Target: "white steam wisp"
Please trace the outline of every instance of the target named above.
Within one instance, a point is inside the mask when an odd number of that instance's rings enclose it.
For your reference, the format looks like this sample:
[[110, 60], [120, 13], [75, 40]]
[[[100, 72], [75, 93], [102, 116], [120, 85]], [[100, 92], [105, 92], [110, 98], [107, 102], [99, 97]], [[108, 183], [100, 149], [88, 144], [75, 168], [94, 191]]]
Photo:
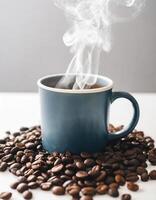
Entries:
[[[95, 84], [97, 80], [97, 76], [99, 69], [99, 65], [100, 55], [101, 51], [110, 52], [112, 44], [111, 39], [111, 27], [113, 23], [122, 22], [137, 16], [140, 12], [144, 4], [145, 0], [53, 0], [56, 6], [64, 10], [68, 17], [72, 23], [71, 28], [64, 34], [63, 39], [65, 45], [70, 47], [73, 57], [69, 65], [64, 77], [58, 82], [57, 87], [63, 87], [68, 88], [72, 81], [73, 81], [73, 77], [68, 75], [73, 74], [77, 75], [73, 84], [73, 89], [83, 89], [87, 86], [90, 86]], [[95, 76], [90, 76], [90, 74], [95, 74]]]

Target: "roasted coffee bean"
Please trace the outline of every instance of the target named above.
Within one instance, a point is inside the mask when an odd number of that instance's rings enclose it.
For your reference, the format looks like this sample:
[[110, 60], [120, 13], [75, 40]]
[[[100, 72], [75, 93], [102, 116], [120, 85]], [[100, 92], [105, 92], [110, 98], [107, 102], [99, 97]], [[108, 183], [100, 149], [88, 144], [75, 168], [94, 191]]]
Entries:
[[28, 190], [27, 190], [23, 192], [23, 198], [27, 200], [32, 199], [32, 192]]
[[141, 179], [144, 183], [145, 182], [149, 180], [149, 176], [148, 173], [144, 172], [146, 173], [142, 173], [141, 175]]
[[93, 197], [91, 196], [85, 195], [81, 197], [80, 200], [93, 200]]
[[150, 171], [149, 175], [150, 179], [155, 180], [156, 180], [156, 170], [151, 170], [153, 171]]
[[85, 160], [84, 159], [84, 164], [88, 167], [92, 167], [95, 163], [95, 161], [93, 159], [89, 158]]
[[79, 194], [80, 190], [79, 188], [74, 188], [70, 190], [69, 190], [68, 194], [70, 194], [72, 196], [77, 196]]
[[55, 177], [55, 178], [50, 181], [52, 184], [52, 185], [61, 186], [63, 182], [60, 178]]
[[136, 182], [140, 179], [139, 178], [138, 176], [128, 176], [127, 178], [126, 176], [126, 181], [131, 182]]
[[121, 200], [131, 200], [131, 195], [129, 194], [123, 194], [121, 198]]
[[147, 173], [147, 171], [144, 167], [140, 166], [138, 167], [137, 168], [137, 173], [140, 175], [144, 173]]
[[118, 197], [119, 195], [118, 189], [114, 187], [115, 188], [111, 188], [108, 190], [108, 194], [113, 197]]
[[28, 185], [25, 183], [21, 183], [16, 187], [18, 188], [16, 188], [18, 192], [22, 193], [26, 190], [28, 189]]
[[114, 175], [118, 175], [125, 176], [125, 174], [124, 170], [116, 170], [112, 173], [114, 173]]
[[0, 171], [2, 171], [3, 172], [4, 170], [5, 172], [8, 166], [6, 162], [2, 162], [1, 164], [0, 162]]
[[87, 158], [91, 158], [92, 157], [90, 153], [84, 152], [83, 152], [79, 155], [81, 155], [81, 157], [86, 159]]
[[36, 176], [35, 175], [31, 175], [27, 177], [27, 181], [30, 182], [32, 182], [36, 180]]
[[59, 186], [54, 186], [52, 189], [53, 194], [58, 195], [64, 195], [65, 193], [65, 191], [63, 187]]
[[5, 139], [0, 139], [0, 144], [5, 144], [6, 143]]
[[88, 173], [89, 175], [94, 176], [98, 176], [100, 173], [100, 166], [99, 165], [95, 165]]
[[52, 183], [50, 182], [45, 182], [40, 185], [40, 186], [42, 190], [50, 190], [52, 186]]
[[78, 161], [78, 162], [75, 163], [77, 168], [81, 170], [85, 168], [85, 166], [83, 162]]
[[130, 182], [127, 184], [127, 188], [132, 191], [138, 191], [139, 190], [139, 186], [136, 184], [132, 182]]
[[106, 194], [108, 190], [108, 186], [103, 184], [102, 184], [98, 186], [97, 185], [96, 192], [99, 194]]
[[87, 195], [92, 196], [96, 194], [96, 191], [94, 187], [84, 187], [84, 189], [83, 187], [81, 191], [83, 195]]
[[88, 178], [88, 173], [85, 171], [79, 171], [76, 173], [76, 177], [82, 179], [86, 178], [87, 176]]
[[156, 148], [155, 148], [151, 150], [150, 150], [148, 155], [148, 159], [149, 161], [152, 165], [156, 165]]
[[64, 168], [63, 164], [58, 164], [60, 165], [57, 165], [52, 168], [52, 172], [55, 173], [59, 173], [61, 170], [62, 172], [63, 166]]
[[32, 149], [36, 146], [33, 144], [35, 143], [29, 142], [25, 144], [25, 147], [28, 149]]
[[0, 199], [4, 200], [8, 200], [12, 197], [12, 193], [10, 192], [1, 192], [0, 195]]
[[9, 168], [9, 169], [13, 169], [14, 168], [19, 169], [21, 166], [21, 164], [17, 163], [12, 164]]
[[64, 173], [65, 173], [65, 175], [69, 176], [73, 176], [75, 173], [75, 171], [67, 169], [66, 169]]
[[13, 155], [11, 154], [9, 154], [5, 156], [2, 158], [3, 163], [4, 162], [8, 162], [12, 160], [13, 159]]
[[76, 185], [68, 185], [66, 188], [66, 190], [68, 193], [72, 190], [76, 190], [80, 192], [81, 188], [80, 186]]
[[27, 127], [22, 127], [21, 126], [20, 131], [26, 131], [30, 129]]
[[12, 189], [16, 189], [20, 182], [18, 181], [15, 182], [10, 185], [10, 186]]
[[125, 183], [126, 182], [124, 177], [120, 175], [116, 175], [115, 178], [116, 183], [118, 183], [120, 185], [124, 185]]
[[23, 176], [22, 176], [18, 178], [18, 180], [20, 183], [24, 183], [27, 182], [27, 178]]
[[14, 132], [13, 135], [15, 137], [19, 136], [20, 134], [20, 132]]
[[97, 183], [93, 180], [85, 180], [84, 183], [85, 186], [93, 186], [93, 188], [96, 184]]
[[102, 181], [105, 179], [107, 173], [105, 171], [101, 171], [99, 175], [96, 179], [97, 182]]
[[38, 188], [39, 184], [38, 186], [37, 182], [30, 182], [29, 184], [28, 182], [28, 186], [30, 189], [34, 189]]
[[119, 188], [119, 184], [115, 182], [114, 182], [110, 184], [109, 183], [109, 188], [114, 188], [112, 187]]

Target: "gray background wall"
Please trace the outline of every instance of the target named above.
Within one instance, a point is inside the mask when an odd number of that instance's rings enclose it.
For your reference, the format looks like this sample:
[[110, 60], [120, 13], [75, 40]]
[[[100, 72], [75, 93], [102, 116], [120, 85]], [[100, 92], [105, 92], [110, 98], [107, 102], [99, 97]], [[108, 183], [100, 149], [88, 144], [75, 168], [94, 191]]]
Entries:
[[[62, 41], [62, 36], [67, 28], [67, 24], [63, 12], [54, 6], [52, 0], [0, 0], [0, 91], [37, 91], [36, 80], [40, 77], [48, 74], [64, 72], [71, 58], [68, 49], [64, 45]], [[116, 25], [113, 28], [113, 40], [114, 42], [112, 51], [108, 54], [103, 54], [101, 60], [100, 73], [110, 77], [115, 81], [116, 89], [128, 90], [132, 92], [156, 92], [156, 0], [148, 0], [144, 9], [141, 15], [133, 21]]]

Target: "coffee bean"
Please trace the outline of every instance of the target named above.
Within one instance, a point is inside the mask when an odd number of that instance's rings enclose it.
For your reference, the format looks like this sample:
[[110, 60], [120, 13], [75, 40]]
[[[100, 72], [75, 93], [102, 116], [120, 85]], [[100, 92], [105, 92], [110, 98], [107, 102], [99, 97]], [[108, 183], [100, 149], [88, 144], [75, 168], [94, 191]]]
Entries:
[[144, 183], [145, 182], [149, 180], [149, 176], [148, 173], [144, 172], [146, 173], [142, 173], [141, 175], [141, 179]]
[[28, 185], [25, 183], [21, 183], [16, 187], [18, 188], [16, 188], [18, 192], [22, 193], [26, 190], [28, 189]]
[[93, 186], [93, 188], [96, 184], [97, 183], [93, 180], [85, 180], [84, 182], [85, 186]]
[[65, 170], [65, 172], [64, 173], [68, 176], [72, 176], [76, 173], [72, 170], [67, 170], [69, 169]]
[[121, 200], [131, 200], [131, 195], [129, 194], [123, 194], [121, 198]]
[[61, 186], [63, 182], [60, 178], [54, 177], [55, 178], [51, 180], [52, 185], [54, 185]]
[[114, 187], [118, 189], [119, 188], [119, 184], [115, 182], [114, 182], [110, 184], [109, 183], [109, 188], [114, 188]]
[[108, 190], [108, 194], [113, 197], [118, 197], [119, 195], [118, 189], [114, 187], [115, 188], [111, 188]]
[[83, 196], [79, 199], [82, 200], [93, 200], [92, 196], [84, 195], [86, 196]]
[[0, 199], [7, 200], [8, 200], [12, 197], [12, 193], [10, 192], [1, 192], [0, 195]]
[[85, 167], [84, 163], [79, 161], [77, 162], [76, 163], [76, 167], [81, 170], [82, 169], [86, 168]]
[[63, 183], [63, 187], [66, 188], [67, 186], [72, 184], [73, 183], [75, 182], [72, 180], [68, 180]]
[[126, 177], [126, 181], [132, 182], [136, 182], [140, 179], [139, 178], [136, 174], [136, 176], [130, 176]]
[[84, 164], [88, 167], [92, 167], [95, 163], [96, 162], [92, 159], [86, 159], [85, 161], [84, 159]]
[[120, 175], [116, 175], [115, 178], [116, 183], [121, 184], [119, 185], [124, 185], [125, 183], [126, 182], [124, 177]]
[[15, 137], [19, 136], [20, 134], [20, 132], [14, 132], [13, 135]]
[[59, 186], [54, 186], [52, 189], [53, 194], [58, 195], [64, 195], [65, 193], [65, 191], [63, 187]]
[[27, 200], [32, 199], [32, 192], [27, 190], [23, 192], [23, 198]]
[[22, 176], [18, 178], [18, 180], [20, 183], [24, 183], [27, 182], [27, 178], [23, 176]]
[[13, 155], [11, 154], [9, 154], [5, 156], [2, 158], [3, 163], [4, 162], [8, 162], [12, 160], [13, 159]]
[[92, 196], [96, 194], [96, 191], [94, 187], [84, 187], [84, 189], [83, 187], [81, 191], [83, 195], [87, 195]]
[[138, 191], [139, 190], [139, 186], [136, 184], [132, 182], [130, 182], [127, 184], [127, 188], [132, 191]]
[[100, 173], [100, 166], [99, 165], [95, 165], [88, 173], [89, 175], [94, 176], [98, 176]]
[[99, 194], [106, 194], [108, 190], [108, 186], [103, 184], [102, 184], [98, 186], [97, 185], [96, 192]]
[[34, 147], [34, 143], [30, 142], [29, 142], [25, 144], [25, 147], [28, 149], [33, 149]]
[[15, 182], [10, 185], [10, 186], [12, 189], [16, 189], [20, 182], [18, 181]]
[[27, 181], [30, 182], [32, 182], [36, 180], [36, 176], [35, 175], [31, 175], [27, 177]]
[[63, 164], [58, 164], [60, 165], [57, 165], [52, 168], [52, 172], [54, 173], [58, 173], [58, 172], [62, 171], [63, 167], [64, 167]]
[[0, 171], [2, 171], [3, 172], [4, 170], [5, 172], [8, 166], [6, 162], [2, 162], [1, 164], [0, 162]]
[[105, 171], [101, 171], [99, 175], [96, 179], [97, 183], [99, 181], [103, 181], [105, 178], [107, 174]]
[[82, 179], [86, 178], [87, 176], [88, 178], [88, 173], [85, 171], [79, 171], [76, 173], [76, 177]]
[[153, 148], [153, 149], [149, 151], [148, 158], [149, 162], [153, 165], [156, 165], [156, 148]]
[[149, 175], [150, 179], [155, 180], [156, 180], [156, 170], [151, 170], [153, 171], [150, 171]]
[[69, 190], [68, 194], [70, 194], [72, 196], [77, 196], [79, 194], [80, 190], [79, 188], [74, 188], [70, 190]]
[[90, 158], [91, 156], [91, 154], [86, 152], [83, 152], [79, 155], [81, 155], [81, 157], [87, 159], [85, 158]]
[[40, 185], [40, 186], [42, 190], [50, 190], [52, 186], [52, 183], [50, 182], [45, 182]]
[[143, 167], [139, 166], [138, 168], [137, 166], [137, 173], [140, 175], [144, 173], [147, 173], [147, 170]]
[[9, 168], [9, 169], [13, 169], [14, 168], [19, 169], [21, 166], [21, 164], [17, 163], [12, 164]]
[[5, 144], [6, 143], [5, 139], [0, 139], [0, 144]]
[[28, 182], [28, 186], [30, 189], [34, 189], [38, 188], [39, 184], [38, 186], [37, 182], [30, 182], [29, 184]]
[[26, 131], [30, 129], [27, 127], [22, 127], [21, 126], [20, 131]]

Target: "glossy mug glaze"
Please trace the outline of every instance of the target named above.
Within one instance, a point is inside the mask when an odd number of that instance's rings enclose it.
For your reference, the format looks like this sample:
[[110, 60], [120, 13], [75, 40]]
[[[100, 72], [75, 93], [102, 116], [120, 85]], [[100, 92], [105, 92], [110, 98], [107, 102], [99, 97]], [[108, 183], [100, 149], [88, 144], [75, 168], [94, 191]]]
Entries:
[[[83, 151], [88, 152], [99, 152], [103, 150], [108, 141], [123, 137], [129, 134], [135, 127], [138, 121], [139, 117], [139, 107], [137, 102], [133, 96], [126, 92], [112, 92], [113, 85], [113, 81], [109, 78], [98, 75], [97, 84], [101, 86], [100, 88], [79, 90], [61, 89], [55, 88], [55, 86], [58, 81], [65, 74], [58, 74], [44, 77], [38, 80], [39, 91], [40, 95], [41, 115], [42, 139], [43, 147], [50, 152], [56, 151], [61, 152], [70, 151], [74, 153], [78, 153]], [[109, 109], [111, 104], [118, 98], [125, 98], [129, 100], [132, 104], [134, 111], [132, 119], [128, 127], [126, 127], [122, 130], [117, 133], [109, 134], [108, 130], [109, 116]]]

